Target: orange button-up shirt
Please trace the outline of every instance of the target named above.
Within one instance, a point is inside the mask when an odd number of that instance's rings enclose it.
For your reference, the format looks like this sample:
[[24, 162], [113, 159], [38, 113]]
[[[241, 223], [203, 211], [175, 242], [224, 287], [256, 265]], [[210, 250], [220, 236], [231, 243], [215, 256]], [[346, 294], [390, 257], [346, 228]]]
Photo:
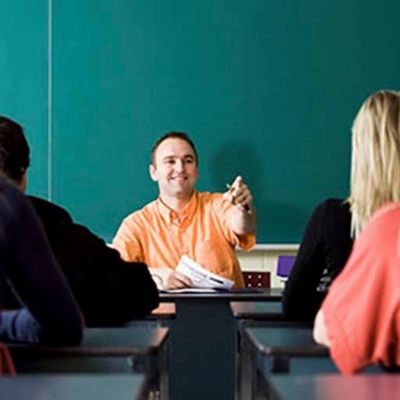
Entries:
[[146, 263], [151, 268], [163, 267], [176, 268], [182, 255], [186, 255], [208, 270], [223, 277], [234, 281], [236, 287], [243, 287], [244, 283], [238, 260], [235, 253], [235, 248], [238, 244], [243, 250], [249, 250], [255, 243], [255, 234], [237, 235], [230, 229], [230, 214], [233, 206], [223, 198], [221, 193], [195, 192], [190, 201], [179, 214], [169, 208], [159, 199], [150, 203], [140, 210], [131, 214], [124, 219], [113, 241], [113, 245], [120, 253], [123, 259], [127, 261], [138, 261]]

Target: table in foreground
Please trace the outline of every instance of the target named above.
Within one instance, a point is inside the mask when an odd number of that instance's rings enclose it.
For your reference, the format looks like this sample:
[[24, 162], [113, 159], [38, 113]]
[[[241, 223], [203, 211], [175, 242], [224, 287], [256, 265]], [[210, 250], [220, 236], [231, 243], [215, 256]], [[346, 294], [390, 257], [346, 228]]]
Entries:
[[269, 327], [249, 327], [244, 330], [244, 335], [247, 342], [243, 351], [249, 352], [250, 389], [246, 399], [252, 399], [259, 398], [261, 392], [268, 395], [269, 389], [269, 379], [272, 374], [277, 373], [287, 373], [291, 372], [291, 375], [298, 374], [325, 372], [337, 372], [336, 368], [330, 360], [328, 349], [314, 342], [311, 328], [292, 326], [273, 326]]
[[84, 330], [84, 337], [80, 346], [72, 347], [50, 347], [37, 345], [7, 344], [12, 355], [18, 374], [29, 373], [83, 373], [87, 374], [94, 373], [128, 373], [137, 372], [145, 374], [150, 389], [159, 391], [166, 395], [168, 388], [168, 344], [167, 339], [169, 332], [167, 328], [131, 327], [124, 328], [88, 328]]
[[1, 398], [13, 400], [110, 400], [145, 400], [145, 381], [144, 376], [135, 374], [129, 375], [121, 375], [117, 374], [111, 375], [54, 375], [56, 374], [46, 375], [37, 374], [35, 375], [24, 375], [10, 378], [6, 377], [0, 377], [0, 388]]
[[252, 301], [250, 302], [244, 302], [232, 301], [230, 304], [231, 309], [234, 317], [240, 320], [263, 321], [284, 321], [285, 319], [282, 313], [282, 308], [281, 301], [257, 302]]
[[252, 389], [251, 385], [253, 376], [253, 357], [251, 351], [251, 347], [245, 333], [245, 329], [249, 327], [303, 327], [310, 327], [312, 324], [301, 321], [292, 321], [285, 318], [282, 312], [282, 306], [281, 302], [274, 301], [272, 302], [231, 302], [230, 306], [233, 314], [237, 321], [239, 337], [239, 348], [237, 364], [237, 382], [236, 386], [237, 394], [237, 398], [243, 400], [248, 400], [251, 396]]
[[169, 383], [171, 399], [192, 399], [190, 400], [213, 398], [220, 400], [232, 400], [235, 396], [235, 366], [237, 346], [237, 325], [230, 308], [230, 301], [276, 301], [281, 299], [281, 289], [275, 289], [253, 290], [249, 289], [232, 292], [210, 293], [161, 293], [161, 301], [166, 302], [174, 301], [176, 306], [176, 316], [169, 326], [170, 332], [170, 368]]
[[315, 400], [336, 400], [340, 399], [363, 400], [391, 400], [399, 398], [400, 388], [400, 374], [375, 374], [359, 375], [347, 377], [337, 374], [303, 375], [284, 375], [270, 377], [271, 392], [270, 393], [270, 399], [277, 400], [296, 400], [300, 399]]

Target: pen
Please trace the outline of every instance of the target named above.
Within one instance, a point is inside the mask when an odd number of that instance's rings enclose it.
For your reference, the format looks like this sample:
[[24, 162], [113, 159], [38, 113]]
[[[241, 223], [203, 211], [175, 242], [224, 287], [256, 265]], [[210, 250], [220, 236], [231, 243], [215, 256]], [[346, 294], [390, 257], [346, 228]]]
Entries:
[[[250, 206], [248, 204], [244, 204], [246, 205], [241, 206], [245, 211], [249, 213], [251, 210], [250, 211]], [[226, 183], [226, 188], [227, 186], [228, 191], [230, 191], [232, 187], [229, 183]]]

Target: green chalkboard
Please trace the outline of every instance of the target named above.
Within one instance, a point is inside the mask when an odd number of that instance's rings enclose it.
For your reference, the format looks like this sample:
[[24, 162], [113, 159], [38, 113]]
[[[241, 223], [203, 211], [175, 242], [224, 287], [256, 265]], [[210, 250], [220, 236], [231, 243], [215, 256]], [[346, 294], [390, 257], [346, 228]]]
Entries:
[[[14, 43], [21, 65], [14, 70], [6, 66], [20, 87], [26, 87], [26, 70], [43, 68], [37, 77], [30, 76], [29, 88], [35, 95], [40, 81], [44, 80], [43, 94], [51, 85], [48, 97], [12, 98], [8, 109], [19, 115], [32, 115], [31, 108], [37, 112], [36, 118], [46, 112], [44, 120], [35, 121], [26, 117], [23, 122], [32, 124], [27, 131], [37, 143], [49, 144], [47, 152], [37, 150], [35, 162], [36, 179], [31, 184], [31, 192], [44, 191], [38, 172], [48, 179], [47, 195], [70, 210], [76, 218], [110, 241], [124, 216], [155, 198], [157, 191], [147, 172], [151, 144], [163, 133], [173, 130], [187, 131], [197, 144], [200, 157], [199, 190], [223, 191], [226, 183], [240, 173], [251, 187], [259, 216], [258, 243], [295, 243], [299, 241], [310, 212], [325, 197], [345, 197], [348, 189], [350, 158], [350, 133], [353, 117], [366, 95], [380, 88], [397, 88], [399, 84], [400, 56], [397, 43], [400, 3], [394, 0], [385, 2], [348, 0], [344, 1], [298, 0], [279, 1], [265, 0], [184, 0], [70, 0], [62, 2], [46, 1], [38, 19], [32, 17], [26, 24], [37, 30], [35, 43], [42, 43], [35, 52], [26, 48], [24, 30], [11, 33], [1, 30]], [[28, 63], [23, 56], [26, 50], [35, 54]], [[4, 77], [3, 65], [0, 56], [0, 74]], [[0, 92], [0, 105], [6, 101]]]
[[48, 192], [48, 136], [47, 132], [48, 106], [47, 100], [48, 64], [47, 58], [48, 48], [48, 9], [47, 0], [0, 0], [0, 7], [2, 15], [0, 26], [0, 115], [11, 117], [25, 126], [32, 150], [30, 174], [29, 178], [32, 189], [41, 196], [46, 196]]

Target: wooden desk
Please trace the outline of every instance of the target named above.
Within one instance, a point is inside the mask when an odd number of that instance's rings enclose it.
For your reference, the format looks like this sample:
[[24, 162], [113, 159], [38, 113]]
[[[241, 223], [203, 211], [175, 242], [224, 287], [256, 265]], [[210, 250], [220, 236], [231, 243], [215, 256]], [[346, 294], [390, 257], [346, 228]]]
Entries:
[[340, 399], [363, 400], [392, 400], [398, 398], [400, 391], [400, 376], [395, 374], [389, 374], [361, 375], [346, 377], [336, 374], [324, 374], [326, 375], [286, 376], [274, 376], [270, 378], [271, 384], [271, 399], [282, 400], [296, 400], [300, 399], [315, 400], [336, 400]]
[[99, 376], [95, 375], [56, 375], [27, 375], [10, 378], [0, 377], [0, 388], [1, 398], [13, 400], [68, 400], [72, 399], [77, 400], [120, 400], [145, 399], [144, 377], [140, 375], [114, 375], [110, 376], [104, 375]]
[[171, 302], [173, 303], [160, 303], [160, 304], [157, 308], [153, 310], [149, 318], [167, 319], [171, 319], [175, 318], [176, 312], [176, 310], [175, 303]]
[[146, 374], [150, 387], [165, 393], [168, 389], [167, 371], [168, 349], [166, 341], [169, 333], [167, 328], [129, 327], [125, 328], [87, 328], [84, 332], [84, 338], [80, 346], [74, 347], [53, 347], [12, 344], [8, 346], [14, 360], [18, 374], [27, 373], [76, 373], [80, 372], [89, 373], [127, 373], [138, 372]]
[[183, 294], [161, 293], [161, 301], [166, 302], [174, 301], [176, 306], [176, 315], [170, 326], [170, 374], [169, 379], [171, 399], [187, 399], [191, 400], [213, 398], [220, 400], [232, 400], [235, 396], [235, 361], [237, 346], [237, 326], [229, 305], [230, 301], [278, 301], [281, 297], [281, 289], [265, 289], [263, 290], [244, 290], [234, 293], [208, 293], [204, 294], [192, 293]]

